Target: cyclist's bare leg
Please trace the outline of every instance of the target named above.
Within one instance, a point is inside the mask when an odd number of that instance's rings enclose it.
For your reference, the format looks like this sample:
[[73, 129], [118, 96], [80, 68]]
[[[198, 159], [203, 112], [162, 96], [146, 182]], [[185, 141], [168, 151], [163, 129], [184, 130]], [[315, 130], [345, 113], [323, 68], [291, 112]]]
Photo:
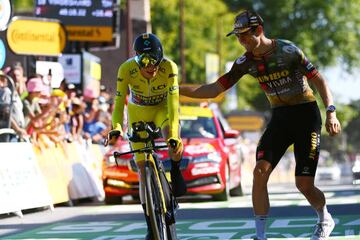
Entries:
[[314, 177], [306, 176], [296, 176], [295, 181], [296, 179], [296, 186], [301, 193], [303, 194], [310, 204], [314, 209], [319, 210], [323, 208], [325, 204], [325, 197], [322, 191], [315, 187], [314, 182]]
[[272, 167], [270, 163], [264, 160], [261, 160], [257, 162], [253, 172], [252, 198], [253, 206], [255, 215], [267, 215], [269, 210], [269, 201], [267, 185], [269, 177], [272, 171]]
[[314, 208], [317, 213], [319, 218], [317, 222], [332, 221], [332, 219], [331, 214], [327, 211], [326, 202], [325, 196], [323, 192], [314, 185], [314, 177], [304, 176], [296, 176], [296, 185], [299, 190], [305, 197], [313, 208]]
[[318, 222], [315, 226], [314, 232], [311, 239], [325, 239], [323, 236], [328, 237], [334, 229], [335, 223], [331, 215], [327, 210], [325, 197], [323, 192], [314, 185], [314, 177], [308, 176], [296, 176], [296, 185], [299, 191], [303, 194], [310, 204], [315, 210], [318, 216]]
[[139, 187], [139, 195], [141, 203], [144, 204], [145, 202], [145, 176], [144, 169], [145, 161], [137, 161], [137, 163], [139, 178], [140, 182]]
[[257, 162], [253, 172], [253, 176], [252, 199], [255, 218], [256, 233], [257, 239], [266, 239], [266, 223], [270, 205], [269, 200], [267, 185], [269, 177], [272, 171], [272, 167], [270, 163], [264, 160], [261, 160]]

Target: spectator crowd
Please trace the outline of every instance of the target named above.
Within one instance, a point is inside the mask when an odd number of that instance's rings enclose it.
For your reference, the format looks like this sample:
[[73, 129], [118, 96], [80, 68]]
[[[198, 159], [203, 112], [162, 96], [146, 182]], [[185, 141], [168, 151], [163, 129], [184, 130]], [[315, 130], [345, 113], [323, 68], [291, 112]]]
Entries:
[[[39, 74], [32, 75], [27, 77], [24, 76], [24, 70], [21, 64], [17, 62], [10, 67], [7, 67], [0, 71], [0, 129], [11, 127], [17, 134], [10, 137], [9, 141], [23, 141], [29, 139], [32, 143], [41, 148], [49, 147], [73, 141], [84, 142], [84, 141], [101, 144], [106, 137], [108, 132], [111, 127], [111, 113], [114, 105], [113, 100], [107, 92], [106, 86], [100, 86], [100, 93], [95, 92], [94, 89], [87, 88], [83, 91], [71, 83], [67, 83], [66, 79], [63, 80], [58, 88], [51, 88], [51, 70], [49, 75], [45, 77]], [[14, 85], [11, 84], [11, 79]]]

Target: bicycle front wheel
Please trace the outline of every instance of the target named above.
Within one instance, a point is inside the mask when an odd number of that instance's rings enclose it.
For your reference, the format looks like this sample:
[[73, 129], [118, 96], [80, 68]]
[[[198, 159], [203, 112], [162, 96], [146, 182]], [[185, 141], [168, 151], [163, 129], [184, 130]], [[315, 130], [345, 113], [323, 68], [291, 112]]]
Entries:
[[154, 169], [150, 162], [146, 162], [145, 165], [146, 200], [146, 203], [148, 208], [148, 212], [151, 224], [153, 237], [156, 240], [167, 240], [167, 234], [164, 209], [162, 205], [161, 194], [159, 182]]

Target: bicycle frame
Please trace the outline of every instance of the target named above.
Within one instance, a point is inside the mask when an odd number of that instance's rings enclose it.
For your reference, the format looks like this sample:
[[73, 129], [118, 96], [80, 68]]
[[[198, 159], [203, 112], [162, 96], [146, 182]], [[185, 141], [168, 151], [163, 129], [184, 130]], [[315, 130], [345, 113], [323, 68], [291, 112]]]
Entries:
[[[164, 213], [168, 212], [167, 211], [166, 206], [165, 199], [163, 191], [163, 187], [159, 177], [159, 170], [158, 163], [156, 163], [156, 160], [153, 155], [154, 151], [153, 149], [151, 152], [152, 153], [145, 152], [145, 162], [149, 162], [149, 166], [153, 166], [152, 167], [154, 170], [157, 182], [159, 186], [161, 186], [159, 190], [160, 191], [160, 195], [162, 203], [162, 205]], [[147, 214], [149, 213], [148, 210], [148, 203], [147, 206]], [[161, 146], [164, 147], [166, 146]]]
[[[153, 232], [155, 239], [163, 239], [159, 236], [164, 236], [164, 240], [168, 239], [167, 232], [168, 225], [165, 220], [165, 216], [168, 210], [167, 211], [165, 196], [163, 189], [163, 185], [160, 179], [159, 173], [160, 169], [159, 164], [156, 159], [154, 155], [156, 149], [167, 148], [169, 147], [167, 145], [155, 146], [154, 139], [158, 137], [158, 132], [152, 129], [146, 129], [149, 125], [145, 125], [145, 129], [140, 130], [146, 130], [148, 133], [148, 137], [142, 138], [138, 135], [136, 131], [134, 130], [133, 136], [129, 138], [130, 141], [137, 142], [145, 142], [145, 147], [143, 148], [121, 153], [117, 152], [113, 152], [116, 164], [117, 162], [117, 157], [128, 154], [133, 153], [144, 153], [145, 155], [144, 173], [145, 179], [145, 190], [146, 214], [154, 218], [151, 221]], [[154, 198], [160, 200], [160, 207], [163, 214], [160, 216], [154, 216], [154, 204], [148, 201]], [[151, 191], [148, 195], [148, 189], [150, 185], [150, 192], [152, 188], [158, 189], [160, 197], [153, 196]], [[155, 218], [159, 217], [163, 218], [159, 221], [165, 225], [159, 224], [162, 229], [158, 229], [158, 222]], [[151, 181], [152, 175], [154, 175], [156, 183], [152, 186]], [[156, 130], [159, 131], [159, 129]], [[149, 213], [152, 212], [152, 214]]]

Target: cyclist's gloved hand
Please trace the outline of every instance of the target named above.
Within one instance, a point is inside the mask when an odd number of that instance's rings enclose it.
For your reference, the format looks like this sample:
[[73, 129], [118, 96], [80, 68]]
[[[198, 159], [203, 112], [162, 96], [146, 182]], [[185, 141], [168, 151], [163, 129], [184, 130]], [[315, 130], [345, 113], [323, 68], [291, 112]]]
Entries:
[[181, 139], [175, 138], [170, 138], [167, 140], [167, 144], [169, 148], [168, 150], [170, 158], [175, 161], [180, 161], [182, 156], [183, 150], [183, 145]]
[[113, 145], [117, 143], [118, 138], [123, 136], [123, 134], [121, 126], [118, 124], [116, 128], [111, 130], [108, 132], [107, 139], [106, 139], [104, 144], [105, 146], [109, 145]]

